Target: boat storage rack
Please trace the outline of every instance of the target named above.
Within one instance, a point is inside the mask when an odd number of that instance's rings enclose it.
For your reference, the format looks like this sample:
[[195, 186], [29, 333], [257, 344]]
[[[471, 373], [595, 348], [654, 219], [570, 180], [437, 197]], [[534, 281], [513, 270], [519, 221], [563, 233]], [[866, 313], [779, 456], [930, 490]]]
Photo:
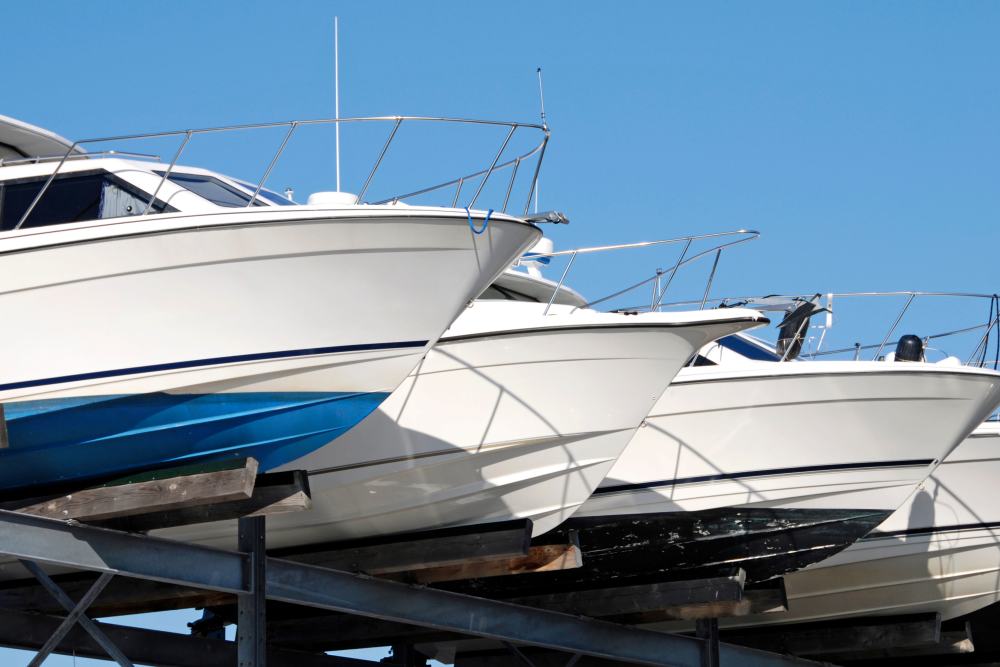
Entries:
[[[0, 511], [0, 550], [6, 571], [22, 566], [25, 572], [0, 586], [0, 644], [38, 651], [30, 665], [39, 665], [53, 652], [112, 659], [120, 665], [144, 664], [165, 665], [313, 666], [358, 667], [377, 663], [325, 654], [351, 645], [392, 646], [394, 664], [423, 665], [427, 660], [412, 648], [421, 638], [481, 638], [505, 648], [504, 658], [469, 664], [546, 665], [636, 664], [689, 666], [716, 665], [764, 666], [817, 664], [803, 659], [720, 642], [716, 619], [700, 619], [695, 637], [660, 633], [572, 613], [477, 597], [430, 587], [430, 582], [578, 566], [579, 550], [571, 544], [530, 547], [530, 524], [485, 526], [481, 529], [417, 535], [388, 547], [349, 546], [288, 555], [267, 555], [265, 540], [266, 515], [309, 508], [308, 481], [303, 472], [258, 474], [255, 461], [249, 459], [228, 466], [168, 471], [42, 498], [3, 500]], [[213, 611], [194, 624], [192, 636], [92, 621], [91, 616], [186, 608], [225, 609], [227, 604], [235, 610], [236, 642], [198, 626], [212, 626]], [[632, 602], [654, 595], [661, 605], [710, 599], [718, 601], [711, 612], [725, 615], [726, 599], [737, 601], [743, 584], [735, 578], [698, 584], [672, 582], [629, 595]], [[226, 518], [238, 522], [237, 550], [216, 549], [147, 535], [146, 530]], [[602, 595], [602, 606], [614, 605], [615, 596]], [[277, 619], [269, 628], [265, 617]]]

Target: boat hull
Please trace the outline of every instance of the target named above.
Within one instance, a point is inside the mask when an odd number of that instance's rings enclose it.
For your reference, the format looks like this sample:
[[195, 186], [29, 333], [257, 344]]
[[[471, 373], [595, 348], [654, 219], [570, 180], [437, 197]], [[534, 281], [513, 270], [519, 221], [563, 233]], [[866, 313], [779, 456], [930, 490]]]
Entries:
[[872, 533], [836, 557], [786, 578], [789, 612], [746, 619], [752, 623], [818, 621], [856, 616], [940, 613], [943, 620], [959, 617], [1000, 601], [1000, 512], [995, 501], [995, 487], [1000, 471], [1000, 422], [987, 422], [977, 429], [943, 462], [902, 507]]
[[558, 528], [539, 539], [536, 543], [564, 543], [573, 539], [580, 545], [583, 566], [573, 570], [485, 579], [457, 585], [457, 591], [500, 598], [650, 584], [659, 582], [731, 575], [739, 568], [744, 570], [747, 583], [764, 581], [818, 562], [844, 549], [870, 531], [889, 515], [887, 511], [801, 509], [729, 508], [696, 512], [648, 513], [607, 517], [571, 518]]
[[[418, 367], [380, 408], [342, 439], [286, 466], [308, 471], [313, 504], [309, 512], [273, 516], [268, 523], [268, 541], [275, 548], [530, 518], [536, 536], [558, 525], [587, 499], [613, 465], [644, 416], [677, 371], [706, 340], [755, 325], [753, 318], [734, 314], [729, 320], [677, 323], [670, 314], [618, 315], [584, 311], [542, 316], [540, 304], [478, 301], [428, 354]], [[231, 540], [232, 525], [210, 524], [169, 533], [199, 543], [224, 544]], [[508, 329], [467, 325], [485, 313], [490, 323], [506, 322]]]
[[0, 240], [0, 309], [24, 327], [12, 328], [0, 357], [0, 401], [4, 402], [9, 447], [0, 450], [0, 490], [106, 478], [149, 467], [253, 455], [266, 470], [303, 455], [357, 424], [397, 386], [465, 305], [539, 235], [536, 228], [513, 220], [493, 219], [482, 237], [471, 234], [464, 212], [371, 209], [358, 214], [345, 210], [252, 211], [202, 216], [152, 216], [137, 222], [93, 225], [62, 231], [41, 227]]
[[895, 511], [929, 472], [932, 464], [952, 451], [1000, 401], [1000, 375], [971, 369], [941, 369], [927, 364], [918, 369], [883, 363], [811, 362], [799, 364], [762, 364], [760, 369], [745, 371], [684, 370], [667, 390], [593, 498], [580, 510], [581, 517], [650, 512], [699, 511], [718, 508], [855, 509]]

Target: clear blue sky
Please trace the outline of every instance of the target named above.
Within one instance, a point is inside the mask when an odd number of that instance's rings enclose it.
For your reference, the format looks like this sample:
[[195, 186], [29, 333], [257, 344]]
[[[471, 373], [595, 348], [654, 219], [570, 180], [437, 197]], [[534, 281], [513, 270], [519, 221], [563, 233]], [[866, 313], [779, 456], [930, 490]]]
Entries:
[[[747, 293], [908, 289], [996, 291], [1000, 276], [993, 254], [1000, 239], [1000, 83], [1000, 4], [983, 2], [701, 3], [473, 2], [396, 3], [313, 2], [15, 3], [3, 7], [5, 69], [0, 94], [0, 111], [75, 138], [129, 132], [332, 115], [332, 16], [341, 16], [342, 115], [420, 114], [536, 120], [538, 108], [535, 67], [545, 70], [547, 110], [553, 136], [542, 177], [542, 207], [566, 210], [574, 223], [553, 233], [558, 247], [584, 246], [744, 227], [759, 229], [764, 237], [724, 260], [717, 292]], [[298, 194], [333, 185], [329, 161], [308, 163], [306, 172], [282, 172], [274, 187], [295, 186]], [[630, 259], [610, 259], [601, 272], [582, 267], [577, 284], [593, 290], [634, 268]], [[240, 176], [258, 176], [264, 164], [244, 165], [230, 155], [226, 167]], [[370, 162], [344, 166], [355, 182]], [[440, 156], [423, 154], [420, 158], [431, 165]]]

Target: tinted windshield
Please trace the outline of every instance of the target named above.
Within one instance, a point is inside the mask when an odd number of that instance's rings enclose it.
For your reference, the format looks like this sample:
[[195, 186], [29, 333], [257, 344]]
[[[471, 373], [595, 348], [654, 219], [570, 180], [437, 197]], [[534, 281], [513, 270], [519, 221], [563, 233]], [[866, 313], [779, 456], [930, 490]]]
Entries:
[[[258, 192], [258, 197], [262, 197], [275, 204], [280, 205], [295, 205], [296, 202], [276, 192], [263, 188]], [[257, 186], [238, 179], [237, 182], [238, 183], [252, 192], [256, 191]]]
[[[239, 208], [248, 206], [251, 196], [217, 178], [209, 176], [179, 172], [171, 172], [167, 179], [173, 183], [191, 191], [218, 206]], [[265, 206], [264, 202], [255, 201], [254, 206]], [[154, 171], [158, 175], [163, 176], [165, 172], [161, 171]]]

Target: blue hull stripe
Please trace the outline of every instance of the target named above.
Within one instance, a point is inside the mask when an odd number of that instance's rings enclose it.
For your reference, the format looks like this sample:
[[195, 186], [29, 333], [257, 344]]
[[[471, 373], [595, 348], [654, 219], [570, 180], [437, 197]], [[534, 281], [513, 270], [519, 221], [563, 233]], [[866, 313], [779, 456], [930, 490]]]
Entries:
[[252, 456], [259, 461], [262, 472], [287, 463], [331, 442], [369, 415], [389, 395], [385, 392], [249, 392], [218, 394], [173, 394], [157, 393], [13, 402], [6, 407], [9, 447], [0, 450], [0, 490], [112, 478], [140, 470], [168, 467], [200, 461], [213, 461]]
[[0, 391], [104, 378], [187, 368], [272, 359], [290, 358], [324, 354], [361, 351], [417, 348], [425, 346], [428, 341], [401, 341], [403, 342], [361, 344], [292, 350], [229, 356], [186, 361], [173, 362], [113, 370], [109, 370], [0, 384]]
[[594, 493], [595, 495], [655, 488], [687, 484], [726, 480], [794, 474], [843, 470], [870, 469], [924, 466], [928, 466], [933, 463], [933, 459], [921, 459], [917, 460], [909, 460], [874, 462], [864, 462], [794, 467], [729, 473], [723, 473], [701, 476], [618, 485], [598, 488]]

